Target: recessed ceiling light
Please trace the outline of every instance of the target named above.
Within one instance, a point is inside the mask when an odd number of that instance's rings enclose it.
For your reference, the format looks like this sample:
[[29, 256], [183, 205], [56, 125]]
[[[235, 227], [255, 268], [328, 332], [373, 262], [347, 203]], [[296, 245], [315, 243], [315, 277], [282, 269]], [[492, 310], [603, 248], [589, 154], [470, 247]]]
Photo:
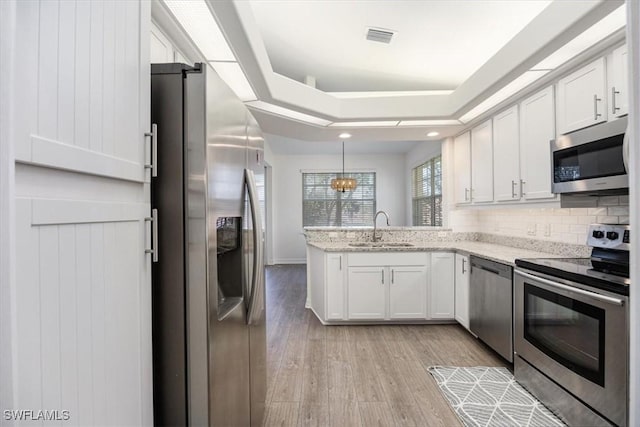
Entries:
[[434, 131], [427, 133], [427, 136], [430, 137], [434, 137], [439, 135], [439, 132], [435, 131]]
[[347, 139], [351, 137], [352, 135], [348, 133], [341, 133], [339, 136], [339, 138], [343, 139]]

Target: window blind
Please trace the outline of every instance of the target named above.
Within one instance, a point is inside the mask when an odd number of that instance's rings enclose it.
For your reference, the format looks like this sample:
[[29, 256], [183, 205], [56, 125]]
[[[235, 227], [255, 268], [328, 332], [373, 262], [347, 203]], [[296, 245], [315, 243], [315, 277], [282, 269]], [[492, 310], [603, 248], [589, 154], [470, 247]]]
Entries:
[[413, 226], [442, 226], [442, 170], [441, 157], [435, 157], [420, 165], [412, 170], [412, 194]]
[[302, 179], [303, 199], [303, 226], [361, 226], [372, 225], [376, 207], [376, 172], [364, 172], [362, 173], [351, 173], [347, 176], [357, 179], [357, 186], [355, 190], [342, 193], [331, 188], [331, 180], [339, 176], [339, 173], [303, 173]]

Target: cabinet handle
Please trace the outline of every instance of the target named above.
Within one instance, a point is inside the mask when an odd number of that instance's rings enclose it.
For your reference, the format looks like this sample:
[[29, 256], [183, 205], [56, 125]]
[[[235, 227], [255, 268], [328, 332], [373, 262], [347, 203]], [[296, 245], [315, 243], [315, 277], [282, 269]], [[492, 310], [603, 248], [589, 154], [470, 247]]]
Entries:
[[158, 262], [158, 209], [152, 209], [152, 213], [151, 217], [146, 217], [144, 222], [151, 222], [152, 236], [152, 249], [146, 249], [145, 252], [152, 255], [152, 262]]
[[465, 267], [466, 259], [467, 258], [462, 258], [462, 274], [466, 273]]
[[157, 177], [157, 124], [152, 124], [151, 132], [147, 132], [143, 135], [146, 137], [150, 137], [151, 139], [150, 158], [151, 156], [150, 163], [144, 165], [145, 169], [151, 169], [151, 177]]
[[517, 196], [515, 188], [517, 184], [516, 181], [512, 180], [512, 198], [515, 199], [517, 198]]
[[391, 272], [392, 273], [391, 276], [391, 284], [394, 284], [394, 269], [392, 269]]
[[384, 270], [385, 269], [381, 270], [382, 284], [384, 284]]
[[340, 256], [339, 259], [339, 270], [342, 270], [342, 256]]
[[599, 113], [598, 112], [598, 102], [602, 100], [600, 97], [599, 99], [596, 93], [594, 96], [594, 120], [598, 120], [599, 117], [603, 115]]
[[621, 108], [617, 107], [616, 106], [616, 94], [620, 94], [620, 92], [616, 90], [615, 86], [613, 87], [612, 88], [612, 92], [611, 96], [612, 102], [612, 113], [615, 114]]
[[526, 183], [525, 181], [521, 179], [520, 182], [520, 192], [521, 196], [523, 196], [527, 193], [524, 192], [524, 186]]
[[469, 199], [469, 189], [467, 188], [465, 188], [465, 201], [468, 201]]

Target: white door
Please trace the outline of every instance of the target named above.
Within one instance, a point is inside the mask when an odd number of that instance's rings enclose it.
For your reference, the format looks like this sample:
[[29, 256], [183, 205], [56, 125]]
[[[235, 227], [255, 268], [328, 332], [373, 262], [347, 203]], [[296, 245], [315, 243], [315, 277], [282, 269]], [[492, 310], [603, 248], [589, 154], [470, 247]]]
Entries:
[[469, 272], [470, 270], [469, 257], [465, 255], [455, 254], [455, 319], [466, 328], [469, 329]]
[[555, 137], [553, 88], [549, 87], [522, 101], [520, 105], [520, 159], [521, 181], [520, 189], [522, 198], [529, 200], [552, 198], [556, 197], [551, 192], [551, 183], [552, 167], [550, 149], [550, 143]]
[[471, 203], [471, 145], [470, 132], [465, 132], [454, 139], [454, 158], [455, 180], [455, 203], [460, 204]]
[[345, 317], [344, 302], [345, 299], [343, 281], [344, 283], [344, 268], [346, 268], [345, 262], [343, 254], [338, 254], [328, 253], [326, 256], [326, 282], [327, 302], [326, 313], [327, 319], [342, 319]]
[[471, 170], [472, 174], [471, 185], [471, 200], [475, 203], [493, 201], [493, 168], [492, 121], [489, 120], [471, 130]]
[[454, 266], [454, 254], [447, 252], [443, 253], [435, 252], [431, 254], [430, 299], [430, 318], [435, 319], [454, 319], [454, 303], [455, 289]]
[[423, 266], [421, 267], [398, 267], [390, 266], [390, 273], [389, 297], [390, 319], [424, 319], [426, 315], [427, 268]]
[[349, 319], [385, 319], [387, 286], [390, 279], [388, 276], [388, 269], [385, 267], [348, 267], [348, 315]]
[[145, 1], [108, 1], [98, 2], [45, 0], [16, 2], [16, 55], [14, 96], [1, 102], [12, 102], [16, 119], [11, 123], [16, 159], [15, 182], [16, 285], [11, 313], [0, 322], [10, 321], [12, 337], [2, 344], [2, 353], [11, 345], [10, 367], [14, 380], [0, 382], [1, 394], [14, 396], [13, 409], [69, 410], [73, 425], [153, 425], [152, 387], [150, 257], [144, 250], [150, 248], [149, 224], [144, 220], [149, 214], [149, 172], [145, 170], [145, 132], [149, 131], [150, 85], [149, 50], [150, 3]]
[[612, 54], [612, 85], [609, 93], [611, 97], [610, 102], [611, 106], [610, 111], [614, 117], [620, 117], [628, 114], [629, 93], [628, 92], [628, 63], [627, 46], [626, 44], [614, 50]]
[[508, 201], [517, 200], [521, 197], [519, 193], [520, 179], [519, 152], [519, 126], [518, 107], [516, 105], [494, 117], [493, 122], [493, 154], [494, 176], [494, 193], [496, 201]]
[[600, 58], [569, 75], [558, 82], [558, 134], [564, 134], [599, 123], [607, 121], [607, 101], [605, 65], [605, 58]]

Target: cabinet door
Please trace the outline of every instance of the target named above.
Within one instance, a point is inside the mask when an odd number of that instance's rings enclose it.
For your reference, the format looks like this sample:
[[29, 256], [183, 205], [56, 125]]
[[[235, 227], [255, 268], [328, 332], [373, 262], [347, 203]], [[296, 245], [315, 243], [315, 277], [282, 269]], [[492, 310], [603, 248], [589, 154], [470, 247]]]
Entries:
[[519, 188], [520, 179], [519, 154], [519, 130], [518, 107], [516, 105], [496, 116], [493, 120], [493, 154], [494, 176], [494, 193], [496, 201], [510, 201], [520, 199]]
[[469, 261], [469, 257], [464, 255], [456, 254], [455, 257], [455, 319], [466, 328], [469, 329], [469, 272], [470, 266]]
[[607, 98], [606, 87], [605, 58], [599, 59], [560, 80], [558, 84], [558, 130], [561, 135], [602, 122], [607, 121]]
[[549, 87], [525, 100], [520, 104], [520, 143], [521, 197], [527, 200], [536, 199], [552, 198], [556, 196], [551, 193], [551, 168], [550, 141], [555, 138], [553, 88]]
[[623, 45], [613, 51], [612, 58], [612, 85], [609, 93], [611, 97], [609, 101], [611, 105], [610, 111], [614, 117], [619, 117], [628, 114], [628, 101], [629, 97], [628, 92], [628, 63], [627, 46]]
[[390, 269], [389, 301], [390, 313], [390, 319], [424, 319], [426, 316], [426, 301], [427, 271], [426, 267], [392, 267]]
[[349, 319], [384, 319], [385, 317], [387, 283], [389, 279], [387, 269], [383, 267], [350, 267], [348, 270], [348, 315]]
[[471, 141], [469, 132], [465, 132], [454, 139], [454, 152], [455, 174], [455, 200], [456, 204], [471, 203], [471, 198], [470, 194], [471, 190], [471, 156], [470, 145]]
[[345, 318], [345, 310], [344, 279], [343, 268], [345, 267], [343, 254], [326, 254], [326, 288], [327, 296], [326, 319], [341, 319]]
[[431, 259], [430, 296], [430, 318], [435, 319], [454, 319], [454, 296], [455, 292], [454, 275], [454, 253], [432, 253]]
[[493, 174], [492, 121], [489, 120], [471, 130], [471, 170], [472, 174], [471, 187], [471, 199], [474, 203], [479, 202], [489, 202], [493, 201]]

